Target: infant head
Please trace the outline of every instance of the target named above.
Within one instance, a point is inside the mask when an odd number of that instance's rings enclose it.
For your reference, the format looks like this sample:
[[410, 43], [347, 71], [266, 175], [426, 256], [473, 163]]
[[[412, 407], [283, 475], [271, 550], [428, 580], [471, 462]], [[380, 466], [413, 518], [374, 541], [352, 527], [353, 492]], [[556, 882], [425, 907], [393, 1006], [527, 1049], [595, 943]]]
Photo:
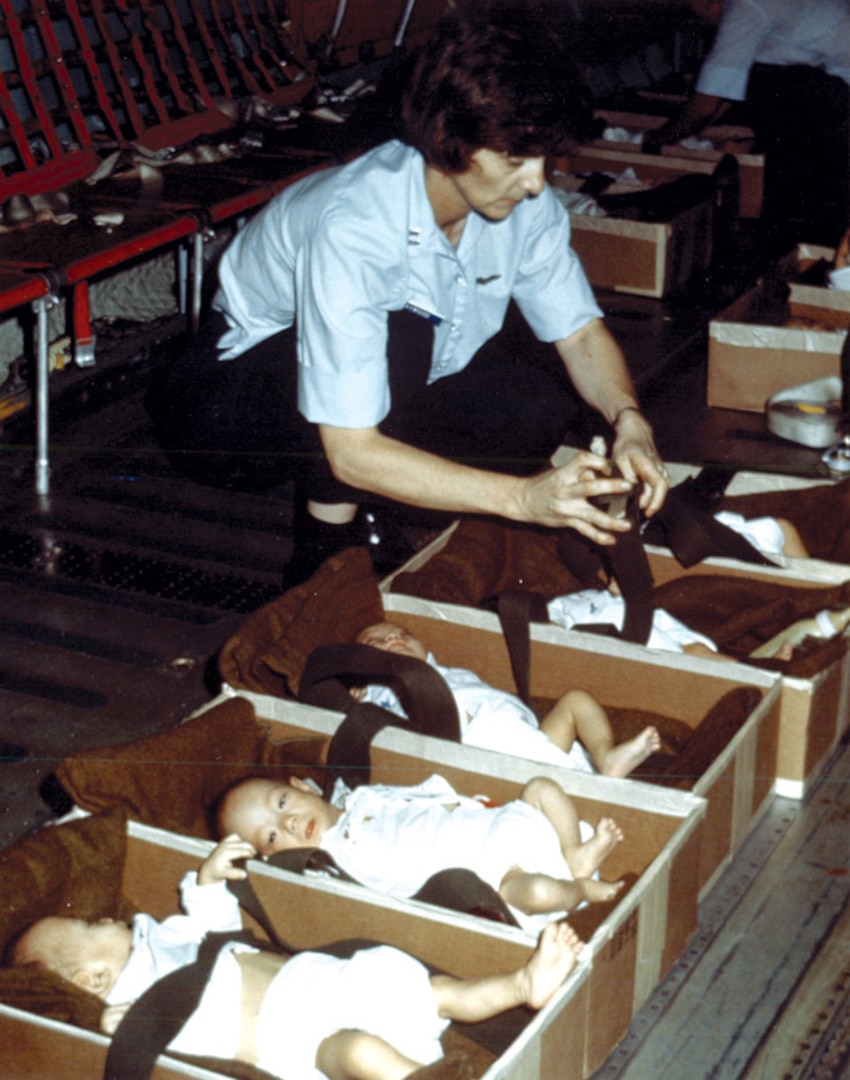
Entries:
[[359, 633], [355, 639], [356, 643], [367, 645], [389, 652], [410, 656], [423, 661], [427, 659], [428, 651], [422, 642], [417, 639], [406, 629], [396, 624], [389, 622], [380, 622], [367, 627]]
[[132, 945], [132, 932], [126, 923], [107, 918], [91, 922], [76, 918], [50, 916], [37, 921], [22, 934], [13, 949], [11, 961], [14, 966], [33, 966], [52, 971], [83, 989], [105, 999], [129, 958]]
[[337, 821], [340, 813], [312, 789], [305, 781], [292, 777], [287, 782], [258, 778], [248, 779], [237, 784], [226, 793], [221, 802], [218, 813], [218, 831], [223, 837], [234, 833], [253, 844], [259, 855], [267, 856], [279, 851], [317, 847], [325, 831]]

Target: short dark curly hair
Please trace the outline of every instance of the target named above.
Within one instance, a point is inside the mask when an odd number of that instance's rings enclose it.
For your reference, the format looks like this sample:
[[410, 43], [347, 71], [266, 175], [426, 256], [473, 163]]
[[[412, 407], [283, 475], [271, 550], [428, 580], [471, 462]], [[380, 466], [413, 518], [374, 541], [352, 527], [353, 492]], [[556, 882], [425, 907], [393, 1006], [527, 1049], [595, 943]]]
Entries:
[[556, 30], [553, 23], [520, 4], [490, 5], [467, 0], [467, 6], [444, 18], [418, 55], [402, 98], [402, 113], [407, 141], [421, 152], [427, 162], [453, 174], [466, 170], [471, 154], [480, 147], [521, 156], [541, 156], [562, 154], [580, 142], [591, 118], [590, 95], [569, 53], [564, 33]]

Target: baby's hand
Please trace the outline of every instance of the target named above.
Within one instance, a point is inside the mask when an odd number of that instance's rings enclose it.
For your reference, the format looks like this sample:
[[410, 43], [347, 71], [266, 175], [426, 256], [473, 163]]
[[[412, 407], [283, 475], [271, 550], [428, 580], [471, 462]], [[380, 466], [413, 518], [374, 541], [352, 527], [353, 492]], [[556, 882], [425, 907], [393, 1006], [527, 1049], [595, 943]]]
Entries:
[[113, 1035], [121, 1022], [133, 1003], [129, 1002], [121, 1004], [108, 1006], [102, 1012], [100, 1020], [100, 1028], [103, 1033], [107, 1035]]
[[233, 865], [236, 861], [253, 857], [256, 853], [254, 846], [234, 833], [223, 839], [200, 865], [198, 872], [198, 884], [203, 885], [213, 884], [227, 880], [241, 880], [247, 878], [247, 871], [243, 868]]

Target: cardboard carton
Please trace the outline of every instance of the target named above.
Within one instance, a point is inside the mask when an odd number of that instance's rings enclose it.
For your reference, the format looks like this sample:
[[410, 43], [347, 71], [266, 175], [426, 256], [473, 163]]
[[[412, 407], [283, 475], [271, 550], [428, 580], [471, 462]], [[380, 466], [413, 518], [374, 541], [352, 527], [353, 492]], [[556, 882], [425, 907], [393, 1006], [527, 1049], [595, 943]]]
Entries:
[[[414, 784], [437, 772], [465, 795], [485, 794], [500, 803], [517, 797], [524, 783], [540, 774], [554, 778], [576, 802], [581, 818], [595, 824], [602, 816], [615, 817], [627, 836], [605, 863], [602, 874], [608, 881], [624, 876], [637, 881], [590, 934], [585, 934], [576, 915], [570, 918], [586, 938], [591, 958], [584, 994], [587, 1009], [580, 1072], [585, 1078], [599, 1067], [627, 1031], [632, 1018], [681, 953], [696, 925], [706, 802], [701, 797], [630, 780], [616, 780], [563, 769], [411, 733], [400, 728], [387, 727], [372, 742], [372, 779], [375, 783]], [[328, 743], [342, 720], [342, 715], [278, 698], [244, 692], [238, 694], [253, 705], [259, 724], [269, 725], [269, 738], [301, 738], [311, 733]], [[561, 1080], [569, 1067], [565, 1060], [547, 1065], [541, 1042], [530, 1035], [515, 1050], [516, 1072], [502, 1060], [487, 1077], [518, 1076]], [[430, 960], [456, 968], [464, 954], [464, 944], [444, 938]], [[402, 604], [399, 616], [416, 629], [431, 618], [416, 603]], [[457, 927], [474, 924], [479, 935], [487, 933], [490, 925], [472, 917], [446, 914], [441, 917]], [[354, 884], [326, 884], [334, 896], [357, 897], [364, 891]], [[500, 940], [529, 941], [521, 931], [495, 926]], [[392, 910], [422, 909], [437, 913], [429, 906], [409, 901], [392, 904]], [[468, 636], [466, 625], [460, 622], [461, 636]], [[468, 961], [462, 973], [472, 973]], [[594, 918], [593, 906], [585, 914]], [[473, 643], [479, 637], [472, 628]]]
[[[811, 678], [782, 677], [781, 705], [776, 778], [776, 793], [791, 798], [803, 798], [816, 780], [838, 743], [847, 726], [850, 697], [850, 653], [845, 655]], [[666, 549], [647, 547], [649, 562], [656, 584], [697, 573], [777, 582], [798, 587], [832, 584], [850, 580], [850, 568], [817, 560], [789, 560], [786, 568], [767, 569], [727, 559], [709, 559], [690, 569], [683, 568]]]
[[[534, 697], [557, 698], [572, 685], [587, 690], [607, 708], [639, 707], [658, 716], [672, 716], [694, 729], [725, 693], [738, 686], [758, 687], [763, 698], [744, 725], [689, 790], [709, 801], [697, 877], [700, 895], [704, 895], [734, 855], [767, 806], [774, 789], [780, 704], [778, 676], [741, 665], [667, 654], [592, 634], [566, 631], [557, 626], [534, 624], [531, 629], [531, 692]], [[387, 616], [401, 623], [424, 641], [439, 641], [439, 662], [472, 670], [491, 685], [516, 693], [506, 644], [496, 615], [472, 608], [423, 600], [391, 593], [391, 578], [386, 582], [385, 609]], [[448, 538], [445, 534], [419, 555], [426, 559]], [[511, 758], [513, 768], [520, 762]]]
[[[685, 284], [693, 274], [710, 266], [712, 254], [713, 205], [710, 198], [680, 210], [667, 221], [651, 222], [571, 213], [571, 242], [592, 285], [615, 291], [657, 298], [664, 297]], [[617, 150], [585, 148], [578, 156], [560, 163], [560, 171], [551, 180], [553, 186], [571, 190], [575, 187], [572, 175], [595, 171], [620, 173], [631, 167], [640, 179], [662, 184], [694, 171], [711, 176], [715, 163], [625, 153]]]
[[850, 292], [800, 284], [791, 282], [789, 304], [792, 318], [810, 321], [812, 326], [775, 326], [757, 322], [754, 317], [762, 296], [760, 286], [747, 291], [709, 323], [707, 403], [711, 406], [763, 413], [768, 399], [777, 392], [810, 381], [840, 374], [840, 357], [850, 320]]
[[[528, 937], [484, 920], [463, 919], [424, 905], [405, 904], [361, 890], [344, 889], [332, 882], [310, 880], [268, 868], [253, 860], [248, 867], [256, 890], [277, 932], [295, 948], [313, 948], [338, 940], [362, 937], [398, 946], [451, 973], [462, 976], [508, 971], [522, 964], [529, 954]], [[581, 1077], [588, 1004], [591, 960], [582, 960], [547, 1006], [537, 1014], [510, 1048], [484, 1073], [488, 1080], [527, 1077], [577, 1080]], [[4, 1080], [58, 1079], [71, 1076], [94, 1080], [102, 1077], [109, 1042], [107, 1038], [65, 1023], [47, 1020], [23, 1010], [0, 1005]], [[211, 842], [182, 837], [130, 821], [122, 893], [133, 906], [160, 919], [177, 912], [177, 884], [187, 870], [195, 869], [211, 848]], [[177, 1080], [184, 1077], [219, 1080], [226, 1074], [186, 1064], [166, 1054], [160, 1056], [153, 1080]], [[264, 936], [252, 919], [245, 914], [244, 925]]]
[[[740, 190], [739, 213], [742, 218], [760, 218], [763, 201], [765, 155], [753, 152], [755, 137], [752, 129], [744, 126], [716, 124], [703, 129], [698, 136], [700, 140], [710, 140], [714, 145], [713, 149], [687, 149], [679, 144], [662, 147], [662, 156], [675, 157], [683, 161], [690, 160], [717, 163], [725, 153], [732, 153], [738, 162]], [[663, 115], [600, 109], [593, 114], [605, 122], [606, 126], [623, 128], [632, 133], [646, 133], [660, 128], [668, 118]], [[593, 147], [621, 149], [625, 152], [639, 153], [639, 147], [600, 139], [592, 143]]]
[[[850, 658], [850, 654], [811, 679], [783, 677], [776, 789], [783, 797], [802, 798], [812, 786], [850, 722]], [[850, 580], [850, 566], [818, 559], [784, 557], [785, 567], [766, 568], [723, 558], [711, 558], [686, 571], [665, 548], [649, 546], [647, 550], [656, 585], [689, 574], [705, 573], [724, 576], [777, 582], [798, 587], [835, 585]], [[725, 490], [729, 496], [798, 491], [832, 487], [834, 481], [738, 470]], [[671, 484], [675, 485], [700, 472], [701, 466], [668, 462]], [[555, 464], [565, 463], [575, 451], [563, 446], [553, 458]]]

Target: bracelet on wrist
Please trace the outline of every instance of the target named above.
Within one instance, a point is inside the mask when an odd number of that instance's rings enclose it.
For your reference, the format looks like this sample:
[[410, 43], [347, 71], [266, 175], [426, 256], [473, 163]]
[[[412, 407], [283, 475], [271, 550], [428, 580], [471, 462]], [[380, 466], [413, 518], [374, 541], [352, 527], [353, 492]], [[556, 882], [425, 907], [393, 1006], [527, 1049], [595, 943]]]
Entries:
[[619, 420], [623, 414], [629, 411], [635, 412], [642, 416], [642, 412], [640, 408], [636, 406], [627, 406], [620, 409], [616, 414], [612, 422], [612, 427], [616, 427]]

